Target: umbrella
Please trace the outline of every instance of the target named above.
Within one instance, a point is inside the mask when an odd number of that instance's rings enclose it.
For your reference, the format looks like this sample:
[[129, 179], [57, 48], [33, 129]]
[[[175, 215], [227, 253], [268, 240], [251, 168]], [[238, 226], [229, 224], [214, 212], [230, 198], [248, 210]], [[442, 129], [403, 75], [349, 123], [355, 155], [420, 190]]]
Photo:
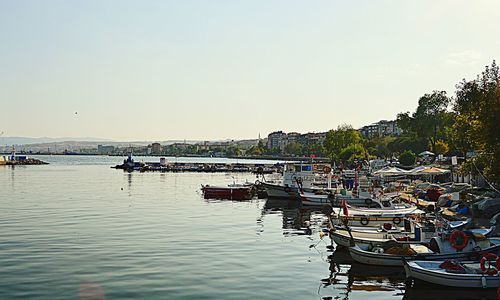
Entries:
[[419, 152], [419, 156], [435, 156], [435, 154], [429, 151], [424, 151], [420, 153]]
[[442, 174], [450, 172], [449, 170], [437, 168], [438, 167], [430, 167], [423, 170], [418, 173], [419, 174], [424, 174], [435, 175]]
[[405, 170], [400, 168], [395, 167], [391, 167], [387, 166], [389, 167], [385, 167], [375, 172], [374, 173], [374, 174], [379, 175], [384, 175], [388, 176], [395, 175], [404, 175], [408, 174], [408, 171]]

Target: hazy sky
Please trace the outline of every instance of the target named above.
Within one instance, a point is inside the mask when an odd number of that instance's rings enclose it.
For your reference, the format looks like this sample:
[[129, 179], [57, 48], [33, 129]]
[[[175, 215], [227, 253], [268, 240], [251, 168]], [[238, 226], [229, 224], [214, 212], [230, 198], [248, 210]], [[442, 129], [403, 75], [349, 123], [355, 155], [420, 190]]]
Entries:
[[359, 1], [256, 1], [186, 1], [22, 1], [0, 0], [0, 130], [5, 136], [98, 137], [119, 140], [136, 140], [256, 138], [275, 130], [306, 132], [329, 130], [344, 122], [358, 127], [383, 119], [394, 119], [398, 112], [415, 110], [419, 97], [434, 90], [446, 90], [453, 94], [455, 84], [463, 78], [472, 79], [495, 59], [500, 59], [500, 1], [375, 0]]

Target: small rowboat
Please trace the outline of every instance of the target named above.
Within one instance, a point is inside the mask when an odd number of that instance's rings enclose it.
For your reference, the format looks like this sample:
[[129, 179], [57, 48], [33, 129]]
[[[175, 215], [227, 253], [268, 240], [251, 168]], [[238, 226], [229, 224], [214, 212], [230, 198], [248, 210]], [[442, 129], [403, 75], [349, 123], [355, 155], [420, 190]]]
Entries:
[[500, 277], [498, 274], [494, 275], [488, 275], [483, 273], [479, 266], [479, 263], [465, 262], [458, 264], [460, 266], [459, 270], [448, 270], [441, 267], [445, 261], [408, 261], [404, 265], [407, 281], [409, 282], [414, 279], [434, 284], [450, 287], [473, 288], [497, 288], [500, 284]]
[[208, 185], [202, 186], [203, 195], [205, 199], [216, 199], [239, 200], [250, 200], [253, 196], [253, 185], [239, 185], [233, 184], [235, 185], [221, 186], [210, 186]]

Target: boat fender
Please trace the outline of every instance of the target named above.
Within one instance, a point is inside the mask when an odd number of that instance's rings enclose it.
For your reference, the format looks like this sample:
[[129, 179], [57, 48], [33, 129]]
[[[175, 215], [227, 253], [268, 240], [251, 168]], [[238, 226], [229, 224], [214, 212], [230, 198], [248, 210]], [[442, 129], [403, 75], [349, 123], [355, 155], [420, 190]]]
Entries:
[[402, 219], [399, 217], [394, 217], [392, 221], [393, 221], [393, 223], [397, 225], [401, 223]]
[[481, 278], [482, 287], [485, 288], [487, 287], [487, 281], [485, 277], [483, 275]]
[[372, 200], [368, 198], [367, 197], [364, 201], [366, 205], [370, 206], [372, 204]]
[[450, 245], [455, 249], [457, 250], [461, 250], [465, 248], [467, 246], [468, 242], [468, 237], [463, 231], [459, 230], [455, 230], [450, 234], [449, 241]]
[[[483, 272], [484, 273], [488, 275], [494, 275], [498, 273], [498, 269], [500, 265], [500, 260], [496, 254], [492, 253], [487, 253], [487, 254], [483, 256], [480, 262], [480, 267]], [[495, 261], [495, 267], [492, 268], [491, 264], [488, 264], [488, 268], [486, 268], [486, 261]]]
[[377, 253], [384, 253], [384, 249], [381, 247], [374, 247], [372, 250], [372, 252]]
[[258, 180], [256, 180], [255, 183], [255, 185], [260, 185], [261, 182]]
[[367, 217], [363, 217], [360, 219], [360, 223], [365, 226], [369, 223], [369, 219]]

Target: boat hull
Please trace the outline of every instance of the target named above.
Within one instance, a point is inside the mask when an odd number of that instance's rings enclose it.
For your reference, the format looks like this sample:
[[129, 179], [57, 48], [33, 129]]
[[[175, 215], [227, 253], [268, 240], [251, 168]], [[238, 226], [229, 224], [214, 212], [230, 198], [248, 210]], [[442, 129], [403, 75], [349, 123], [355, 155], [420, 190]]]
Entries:
[[297, 199], [296, 195], [298, 192], [298, 188], [294, 187], [286, 187], [278, 185], [271, 184], [265, 183], [261, 183], [262, 187], [266, 190], [268, 197], [269, 198], [282, 198]]
[[204, 199], [216, 199], [239, 200], [250, 200], [253, 195], [250, 187], [248, 188], [236, 188], [214, 187], [204, 187], [202, 188]]
[[471, 288], [497, 288], [500, 284], [500, 276], [491, 276], [480, 274], [463, 274], [449, 273], [443, 270], [439, 270], [438, 267], [443, 261], [435, 261], [431, 262], [427, 261], [412, 261], [404, 264], [405, 273], [407, 278], [410, 278], [433, 284], [450, 287]]
[[[477, 256], [478, 252], [473, 251], [467, 252], [459, 252], [442, 254], [436, 253], [420, 253], [412, 256], [394, 255], [383, 253], [377, 253], [364, 250], [360, 248], [357, 245], [349, 248], [352, 259], [363, 264], [385, 266], [396, 266], [400, 267], [403, 266], [403, 258], [405, 261], [422, 260], [429, 260], [433, 261], [454, 259], [459, 260], [466, 260], [473, 256]], [[481, 251], [498, 253], [500, 250], [500, 245], [496, 245], [483, 250]]]

